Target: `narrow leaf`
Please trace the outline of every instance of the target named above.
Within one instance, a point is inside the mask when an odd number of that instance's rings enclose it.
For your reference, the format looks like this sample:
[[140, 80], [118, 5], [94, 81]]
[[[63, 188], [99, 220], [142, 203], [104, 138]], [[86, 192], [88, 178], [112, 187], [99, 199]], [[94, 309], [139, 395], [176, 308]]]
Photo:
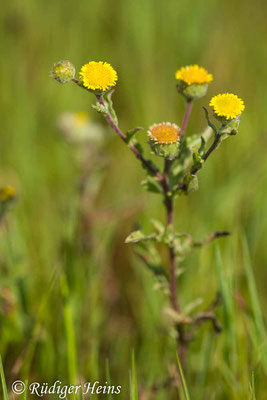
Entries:
[[208, 124], [210, 128], [214, 131], [215, 135], [217, 135], [218, 134], [216, 126], [211, 122], [209, 117], [208, 110], [204, 107], [203, 107], [207, 121]]
[[190, 400], [190, 397], [188, 389], [185, 378], [182, 367], [180, 361], [179, 357], [178, 352], [176, 354], [178, 367], [181, 378], [183, 390], [184, 392], [185, 400]]
[[4, 398], [4, 400], [9, 400], [8, 397], [8, 393], [6, 383], [4, 372], [2, 360], [1, 355], [0, 356], [0, 373], [2, 385], [2, 389]]

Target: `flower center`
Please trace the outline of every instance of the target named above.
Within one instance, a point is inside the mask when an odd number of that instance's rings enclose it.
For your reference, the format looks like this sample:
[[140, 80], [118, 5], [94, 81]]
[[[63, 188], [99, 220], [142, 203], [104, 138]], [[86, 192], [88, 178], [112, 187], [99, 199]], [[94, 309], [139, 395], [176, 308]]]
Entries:
[[149, 131], [149, 135], [151, 139], [159, 143], [166, 144], [174, 143], [178, 141], [180, 132], [179, 128], [177, 125], [169, 123], [164, 123], [160, 124], [157, 124], [150, 127]]

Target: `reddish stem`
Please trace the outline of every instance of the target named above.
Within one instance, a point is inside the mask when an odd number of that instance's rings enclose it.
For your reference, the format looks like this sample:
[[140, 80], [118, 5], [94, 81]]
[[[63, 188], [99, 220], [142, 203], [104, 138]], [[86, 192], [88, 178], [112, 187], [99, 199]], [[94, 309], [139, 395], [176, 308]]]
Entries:
[[[133, 145], [129, 147], [131, 150], [135, 155], [149, 171], [151, 173], [158, 178], [161, 183], [163, 181], [163, 177], [155, 167], [146, 159], [142, 156], [142, 155], [134, 145]], [[123, 133], [119, 127], [114, 121], [108, 111], [105, 112], [105, 117], [108, 123], [111, 127], [119, 136], [125, 143], [127, 143], [127, 139], [125, 134]], [[97, 99], [99, 103], [105, 107], [105, 104], [102, 95], [96, 95]]]
[[[169, 280], [170, 300], [173, 310], [180, 314], [180, 307], [178, 299], [176, 273], [177, 265], [175, 253], [172, 243], [169, 247], [169, 257], [170, 261]], [[169, 194], [169, 185], [168, 178], [169, 170], [171, 166], [171, 161], [166, 159], [165, 164], [163, 176], [164, 180], [164, 188], [165, 204], [167, 212], [167, 224], [173, 227], [174, 221], [173, 198]], [[179, 335], [178, 342], [180, 348], [179, 350], [181, 362], [184, 368], [185, 364], [185, 357], [187, 348], [187, 344], [184, 335], [183, 325], [180, 322], [176, 327]]]
[[[173, 202], [172, 198], [169, 194], [169, 187], [168, 178], [169, 170], [171, 166], [171, 161], [166, 159], [165, 158], [165, 163], [163, 175], [164, 181], [164, 202], [166, 207], [167, 215], [167, 224], [173, 226], [174, 213], [173, 210]], [[173, 309], [177, 312], [179, 312], [179, 308], [177, 296], [176, 291], [176, 265], [175, 254], [172, 244], [169, 248], [170, 264], [170, 299]]]
[[181, 128], [180, 135], [181, 139], [182, 139], [185, 133], [189, 120], [192, 109], [193, 104], [193, 100], [192, 99], [188, 99], [186, 104], [186, 108], [184, 117]]

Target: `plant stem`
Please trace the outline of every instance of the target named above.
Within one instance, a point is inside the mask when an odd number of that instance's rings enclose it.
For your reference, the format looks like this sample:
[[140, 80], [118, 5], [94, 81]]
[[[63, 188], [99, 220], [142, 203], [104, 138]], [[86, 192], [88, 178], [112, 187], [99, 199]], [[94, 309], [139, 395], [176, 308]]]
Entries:
[[[167, 213], [167, 225], [171, 226], [174, 231], [173, 223], [174, 221], [173, 198], [170, 194], [169, 177], [169, 172], [172, 162], [171, 160], [165, 159], [165, 164], [163, 174], [160, 173], [157, 168], [146, 159], [142, 155], [136, 147], [133, 145], [128, 147], [142, 163], [145, 168], [153, 175], [158, 178], [163, 189], [164, 197], [164, 202]], [[169, 248], [170, 268], [169, 273], [170, 281], [169, 285], [170, 293], [170, 302], [175, 312], [180, 313], [180, 308], [177, 293], [176, 271], [177, 267], [176, 262], [176, 258], [173, 244], [169, 244]], [[105, 107], [104, 115], [107, 121], [110, 126], [126, 144], [128, 144], [126, 136], [115, 122], [107, 109], [102, 95], [95, 95], [99, 104]], [[187, 343], [184, 334], [183, 325], [180, 323], [176, 326], [178, 334], [179, 352], [182, 365], [184, 366], [185, 362], [185, 356], [187, 348]], [[188, 122], [192, 107], [192, 100], [188, 100], [184, 119], [181, 130], [182, 137], [184, 135]]]
[[206, 162], [207, 159], [213, 151], [217, 148], [221, 141], [221, 137], [218, 133], [215, 137], [214, 141], [210, 147], [204, 155], [203, 158]]
[[[170, 301], [173, 308], [175, 312], [180, 313], [180, 307], [178, 298], [176, 276], [177, 265], [176, 258], [174, 248], [171, 243], [169, 246], [169, 258], [170, 262], [169, 277], [169, 281]], [[172, 161], [165, 159], [165, 163], [163, 175], [164, 181], [164, 203], [166, 207], [167, 215], [167, 224], [174, 232], [174, 219], [173, 198], [169, 194], [169, 187], [168, 176]], [[184, 334], [183, 327], [181, 323], [176, 326], [179, 337], [178, 336], [178, 340], [180, 357], [183, 367], [185, 363], [185, 356], [187, 348], [187, 344], [185, 340]]]
[[[164, 174], [163, 172], [164, 182], [164, 202], [166, 207], [167, 215], [167, 225], [171, 226], [173, 231], [173, 221], [174, 217], [173, 206], [173, 200], [169, 193], [168, 175], [171, 164], [170, 160], [165, 159]], [[176, 264], [174, 248], [171, 244], [169, 248], [170, 264], [170, 298], [173, 309], [177, 312], [179, 312], [179, 307], [176, 290]]]
[[[220, 134], [217, 134], [212, 144], [204, 155], [203, 158], [204, 161], [206, 161], [213, 151], [217, 148], [221, 141], [221, 137]], [[191, 172], [192, 175], [194, 175], [199, 171], [200, 167], [201, 166], [194, 168]]]
[[[221, 137], [218, 133], [218, 135], [216, 135], [214, 140], [212, 144], [203, 157], [203, 160], [206, 161], [207, 159], [211, 154], [219, 145], [221, 141]], [[176, 190], [183, 190], [186, 194], [188, 186], [186, 183], [182, 182], [177, 186]], [[191, 170], [191, 175], [196, 175], [199, 170], [201, 169], [201, 165], [198, 166]]]
[[[144, 158], [137, 148], [133, 145], [129, 147], [136, 157], [141, 161], [143, 165], [150, 173], [158, 178], [161, 183], [163, 181], [163, 177], [159, 172], [156, 167], [151, 164], [148, 160]], [[119, 136], [127, 145], [127, 139], [125, 135], [114, 121], [108, 111], [105, 112], [105, 117], [107, 121], [110, 126]], [[102, 95], [96, 95], [97, 99], [99, 103], [100, 104], [105, 107], [105, 104]]]
[[186, 104], [186, 108], [183, 121], [182, 124], [180, 134], [180, 138], [182, 139], [185, 133], [189, 120], [192, 109], [193, 104], [193, 100], [192, 99], [188, 99]]

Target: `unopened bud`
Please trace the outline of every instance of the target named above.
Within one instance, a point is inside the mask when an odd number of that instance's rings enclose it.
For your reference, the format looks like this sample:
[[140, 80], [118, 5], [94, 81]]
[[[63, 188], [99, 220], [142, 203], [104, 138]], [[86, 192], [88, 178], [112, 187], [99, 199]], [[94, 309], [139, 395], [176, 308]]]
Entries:
[[69, 61], [65, 60], [66, 61], [61, 61], [54, 64], [51, 70], [50, 75], [50, 76], [58, 82], [62, 84], [66, 83], [74, 79], [75, 75], [75, 67]]

